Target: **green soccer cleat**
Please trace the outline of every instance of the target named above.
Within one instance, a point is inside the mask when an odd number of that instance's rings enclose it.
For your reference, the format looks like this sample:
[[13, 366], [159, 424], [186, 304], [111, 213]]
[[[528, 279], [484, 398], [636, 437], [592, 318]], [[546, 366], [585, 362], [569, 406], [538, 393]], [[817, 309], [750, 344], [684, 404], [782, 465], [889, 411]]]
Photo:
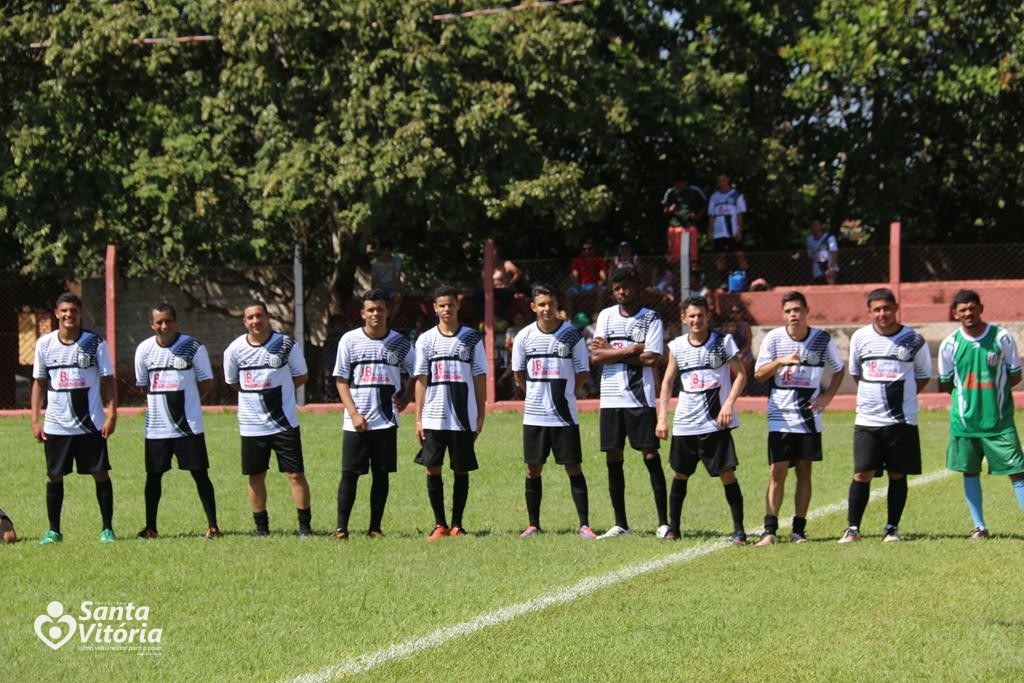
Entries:
[[40, 545], [47, 545], [61, 543], [63, 539], [60, 533], [52, 530], [48, 530], [44, 535], [40, 541]]
[[108, 528], [102, 530], [99, 535], [99, 542], [103, 544], [108, 544], [112, 543], [116, 541], [116, 537], [114, 531]]

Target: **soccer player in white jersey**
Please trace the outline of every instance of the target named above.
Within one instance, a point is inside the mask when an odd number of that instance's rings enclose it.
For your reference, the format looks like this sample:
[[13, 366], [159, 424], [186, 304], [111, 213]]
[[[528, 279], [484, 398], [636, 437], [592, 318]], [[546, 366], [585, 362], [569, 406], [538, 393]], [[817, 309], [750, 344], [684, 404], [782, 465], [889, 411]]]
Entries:
[[[478, 468], [474, 442], [482, 429], [485, 417], [485, 383], [488, 367], [482, 336], [476, 331], [459, 323], [459, 291], [452, 286], [441, 286], [434, 293], [433, 307], [439, 324], [416, 338], [415, 361], [416, 434], [422, 447], [415, 460], [427, 469], [427, 494], [436, 522], [427, 540], [436, 541], [443, 537], [464, 535], [463, 516], [469, 489], [469, 472]], [[442, 467], [446, 449], [454, 475], [451, 527], [446, 523]]]
[[746, 371], [739, 354], [739, 349], [731, 335], [711, 330], [708, 303], [704, 297], [692, 296], [683, 302], [682, 323], [688, 327], [688, 334], [679, 336], [669, 344], [669, 360], [663, 379], [658, 405], [657, 436], [663, 440], [669, 437], [668, 415], [669, 403], [677, 377], [681, 387], [671, 430], [670, 464], [674, 472], [669, 508], [670, 528], [664, 538], [679, 541], [681, 509], [687, 493], [688, 478], [696, 471], [697, 463], [702, 462], [711, 477], [720, 477], [733, 522], [732, 544], [746, 546], [747, 540], [743, 520], [743, 496], [735, 474], [738, 463], [731, 431], [740, 425], [733, 406], [747, 382]]
[[922, 336], [897, 320], [898, 305], [892, 291], [886, 288], [871, 290], [867, 297], [867, 306], [873, 324], [857, 330], [851, 337], [850, 346], [849, 373], [857, 383], [857, 398], [853, 448], [854, 470], [848, 497], [848, 526], [839, 542], [849, 543], [861, 540], [860, 525], [869, 500], [870, 482], [876, 473], [888, 472], [888, 519], [883, 535], [883, 542], [900, 541], [898, 528], [907, 498], [907, 474], [921, 474], [921, 453], [917, 424], [918, 394], [928, 382], [932, 369], [930, 351]]
[[524, 460], [526, 464], [525, 497], [530, 525], [519, 535], [526, 538], [541, 532], [540, 515], [542, 496], [542, 470], [549, 455], [553, 450], [555, 462], [564, 466], [570, 482], [570, 490], [579, 518], [579, 537], [592, 540], [597, 536], [589, 525], [589, 509], [587, 483], [582, 471], [582, 454], [575, 396], [576, 388], [584, 383], [589, 373], [589, 354], [581, 333], [572, 325], [558, 317], [558, 303], [553, 288], [545, 284], [535, 284], [531, 292], [531, 308], [536, 316], [536, 321], [524, 327], [514, 339], [512, 353], [512, 367], [517, 384], [525, 393], [523, 424]]
[[397, 471], [397, 442], [398, 414], [413, 398], [413, 380], [408, 381], [403, 391], [401, 374], [403, 370], [411, 377], [414, 373], [415, 353], [411, 340], [388, 327], [387, 292], [371, 289], [361, 297], [361, 315], [363, 326], [346, 333], [339, 342], [334, 374], [340, 397], [345, 408], [342, 450], [342, 472], [338, 490], [336, 540], [349, 539], [349, 520], [356, 496], [359, 476], [373, 472], [370, 496], [370, 516], [367, 536], [382, 537], [382, 521], [389, 491], [389, 473]]
[[[806, 299], [800, 292], [792, 291], [782, 296], [782, 310], [785, 326], [771, 330], [763, 339], [755, 366], [755, 380], [760, 381], [771, 380], [768, 404], [768, 454], [770, 477], [766, 499], [765, 534], [758, 543], [759, 547], [777, 543], [778, 517], [789, 467], [795, 468], [797, 481], [791, 540], [798, 543], [806, 541], [806, 516], [811, 496], [811, 474], [813, 462], [822, 460], [821, 435], [823, 424], [821, 415], [838, 391], [845, 372], [842, 360], [830, 333], [807, 325], [808, 308]], [[831, 380], [825, 389], [820, 388], [827, 368], [833, 372]]]
[[241, 437], [242, 473], [248, 476], [248, 495], [256, 528], [252, 535], [259, 537], [269, 535], [269, 521], [266, 506], [267, 494], [265, 481], [272, 451], [276, 453], [279, 470], [287, 475], [298, 518], [298, 533], [300, 537], [312, 537], [309, 487], [304, 474], [304, 464], [295, 392], [308, 378], [308, 371], [302, 350], [293, 338], [272, 329], [268, 310], [264, 302], [254, 301], [243, 309], [243, 323], [248, 332], [231, 343], [224, 352], [224, 372], [227, 383], [239, 391], [238, 418]]
[[[50, 528], [39, 542], [44, 545], [62, 542], [61, 517], [64, 494], [64, 476], [71, 473], [74, 463], [79, 474], [91, 474], [94, 478], [102, 525], [99, 539], [102, 544], [117, 540], [112, 528], [113, 497], [107, 439], [114, 433], [117, 415], [117, 397], [113, 366], [106, 343], [98, 334], [82, 328], [82, 300], [77, 296], [66, 291], [57, 298], [55, 313], [59, 328], [41, 337], [36, 344], [31, 398], [32, 428], [36, 440], [44, 444], [47, 466], [46, 504]], [[106, 399], [106, 405], [101, 402], [101, 390]]]
[[663, 350], [663, 325], [658, 313], [641, 305], [639, 301], [640, 286], [632, 270], [620, 269], [612, 273], [611, 288], [616, 304], [601, 311], [597, 318], [590, 356], [591, 363], [602, 366], [600, 409], [600, 448], [606, 455], [610, 495], [616, 523], [599, 538], [610, 538], [630, 533], [625, 504], [624, 448], [627, 437], [632, 448], [642, 453], [648, 471], [658, 517], [658, 537], [663, 538], [668, 531], [666, 483], [658, 451], [658, 439], [655, 433], [656, 416], [654, 366], [660, 362]]
[[145, 429], [145, 450], [146, 476], [145, 491], [146, 525], [138, 535], [142, 538], [157, 538], [157, 515], [162, 489], [162, 476], [171, 468], [173, 456], [177, 456], [179, 469], [188, 470], [194, 481], [207, 518], [206, 539], [221, 537], [217, 522], [214, 487], [208, 475], [209, 461], [204, 432], [201, 402], [213, 387], [213, 374], [206, 347], [196, 339], [178, 331], [175, 309], [166, 302], [152, 307], [150, 327], [155, 334], [137, 346], [135, 357], [136, 386], [145, 387], [147, 394], [147, 407]]

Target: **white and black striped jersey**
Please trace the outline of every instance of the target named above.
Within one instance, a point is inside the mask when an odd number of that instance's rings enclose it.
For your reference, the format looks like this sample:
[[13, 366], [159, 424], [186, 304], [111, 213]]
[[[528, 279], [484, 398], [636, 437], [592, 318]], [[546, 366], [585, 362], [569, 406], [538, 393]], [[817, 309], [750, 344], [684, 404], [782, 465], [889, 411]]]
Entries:
[[447, 336], [436, 326], [416, 338], [415, 375], [426, 377], [427, 386], [421, 414], [423, 429], [476, 432], [477, 422], [477, 398], [474, 377], [487, 374], [488, 366], [482, 337], [477, 331], [465, 326], [460, 327], [454, 335]]
[[[670, 362], [674, 362], [679, 373], [680, 389], [673, 421], [672, 435], [677, 436], [699, 435], [721, 430], [716, 421], [720, 411], [732, 388], [732, 381], [729, 363], [740, 352], [731, 335], [714, 330], [702, 345], [694, 345], [687, 334], [681, 335], [669, 343]], [[734, 412], [730, 430], [739, 426], [738, 415]]]
[[47, 404], [43, 428], [45, 433], [57, 435], [75, 435], [100, 432], [105, 422], [101, 393], [100, 378], [113, 375], [113, 368], [106, 343], [97, 333], [82, 329], [76, 342], [65, 344], [58, 338], [59, 331], [53, 331], [39, 338], [37, 342], [33, 370], [34, 379], [47, 379]]
[[735, 238], [737, 225], [736, 216], [747, 212], [744, 195], [733, 187], [727, 192], [716, 191], [711, 196], [708, 203], [708, 215], [713, 218], [712, 233], [712, 239]]
[[204, 428], [198, 382], [214, 379], [206, 347], [200, 342], [187, 334], [179, 334], [176, 340], [166, 347], [160, 345], [155, 336], [145, 340], [137, 347], [135, 358], [136, 385], [147, 389], [147, 405], [145, 435], [146, 439], [169, 439], [203, 433]]
[[523, 328], [514, 339], [512, 353], [512, 370], [526, 374], [526, 392], [523, 420], [524, 425], [561, 427], [578, 424], [575, 393], [576, 383], [576, 374], [589, 372], [589, 354], [581, 332], [565, 321], [552, 333], [542, 332], [535, 322]]
[[226, 382], [239, 386], [238, 419], [241, 436], [262, 436], [279, 433], [299, 426], [293, 378], [307, 374], [307, 367], [302, 350], [290, 336], [274, 331], [262, 345], [252, 345], [245, 334], [240, 336], [229, 345], [224, 353], [224, 371]]
[[[663, 326], [659, 314], [643, 306], [632, 316], [622, 316], [619, 306], [614, 305], [599, 312], [593, 337], [605, 339], [611, 347], [616, 349], [643, 342], [645, 351], [663, 355]], [[621, 362], [602, 365], [600, 408], [631, 408], [655, 406], [655, 383], [653, 367], [637, 366]]]
[[794, 340], [787, 332], [785, 326], [769, 331], [762, 341], [755, 368], [759, 368], [773, 361], [798, 351], [801, 360], [799, 365], [780, 366], [770, 381], [770, 389], [768, 405], [768, 428], [770, 432], [820, 433], [822, 429], [822, 420], [820, 412], [812, 410], [810, 403], [820, 392], [826, 366], [834, 373], [843, 369], [844, 365], [834, 341], [829, 333], [817, 328], [810, 328], [804, 340]]
[[[367, 423], [369, 429], [385, 429], [398, 426], [398, 417], [393, 400], [401, 388], [401, 373], [403, 369], [412, 377], [415, 367], [415, 354], [411, 340], [391, 329], [382, 339], [375, 339], [368, 336], [362, 327], [348, 332], [340, 339], [333, 376], [347, 381], [356, 407]], [[350, 415], [345, 411], [343, 429], [347, 431], [355, 431]]]
[[858, 379], [855, 424], [865, 426], [885, 426], [895, 424], [917, 424], [918, 406], [916, 380], [931, 378], [932, 364], [929, 349], [923, 337], [909, 327], [901, 326], [897, 332], [888, 336], [879, 333], [870, 325], [859, 329], [852, 335], [850, 345], [849, 373]]

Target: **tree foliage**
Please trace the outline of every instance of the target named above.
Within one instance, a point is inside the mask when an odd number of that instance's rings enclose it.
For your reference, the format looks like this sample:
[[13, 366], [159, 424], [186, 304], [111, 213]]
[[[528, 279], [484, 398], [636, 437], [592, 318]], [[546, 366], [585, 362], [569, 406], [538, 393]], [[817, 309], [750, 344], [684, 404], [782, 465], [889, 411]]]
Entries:
[[[323, 0], [44, 2], [21, 0], [0, 8], [0, 237], [9, 266], [40, 272], [58, 265], [95, 272], [105, 243], [121, 244], [127, 273], [187, 281], [206, 269], [288, 261], [296, 241], [305, 247], [308, 281], [329, 284], [336, 302], [348, 298], [355, 264], [367, 240], [387, 235], [407, 257], [453, 273], [472, 272], [483, 237], [494, 236], [511, 255], [566, 255], [585, 233], [608, 245], [627, 235], [651, 253], [663, 248], [663, 221], [658, 201], [673, 173], [682, 170], [704, 186], [722, 169], [745, 191], [751, 210], [749, 236], [755, 247], [794, 243], [811, 213], [883, 226], [898, 216], [921, 241], [1013, 240], [1020, 217], [1024, 132], [1021, 88], [1022, 12], [1018, 3], [971, 0], [664, 1], [596, 0], [582, 5], [448, 22], [430, 21], [433, 13], [481, 6], [475, 1]], [[139, 46], [132, 38], [210, 33], [216, 42]]]

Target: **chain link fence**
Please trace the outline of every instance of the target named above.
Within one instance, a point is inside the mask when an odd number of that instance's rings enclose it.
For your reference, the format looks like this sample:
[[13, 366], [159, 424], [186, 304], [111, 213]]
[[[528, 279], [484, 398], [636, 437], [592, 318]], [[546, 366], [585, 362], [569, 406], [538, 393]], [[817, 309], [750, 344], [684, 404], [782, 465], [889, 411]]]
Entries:
[[[133, 359], [136, 346], [152, 334], [149, 325], [151, 306], [164, 300], [177, 309], [180, 329], [206, 343], [217, 379], [209, 404], [234, 404], [236, 393], [223, 383], [222, 362], [224, 348], [243, 331], [241, 311], [252, 300], [266, 301], [277, 329], [292, 334], [294, 329], [293, 268], [289, 265], [255, 267], [242, 271], [223, 269], [207, 271], [180, 285], [155, 278], [117, 279], [117, 357], [122, 405], [142, 405], [146, 397], [134, 384]], [[729, 324], [737, 309], [744, 323], [755, 328], [777, 326], [777, 292], [795, 287], [805, 291], [821, 319], [814, 324], [864, 324], [862, 287], [889, 282], [889, 248], [869, 247], [840, 247], [836, 287], [812, 286], [812, 256], [801, 250], [748, 252], [744, 277], [736, 278], [737, 254], [728, 254], [723, 264], [716, 254], [700, 253], [694, 264], [690, 290], [711, 294], [717, 324]], [[599, 310], [613, 303], [607, 281], [619, 260], [635, 269], [642, 285], [641, 302], [661, 314], [670, 339], [680, 334], [679, 309], [681, 291], [679, 265], [664, 256], [632, 256], [624, 249], [618, 254], [591, 257], [590, 265], [569, 258], [544, 260], [510, 257], [519, 274], [495, 289], [495, 347], [492, 361], [499, 400], [519, 398], [508, 364], [513, 334], [535, 318], [530, 308], [529, 286], [543, 282], [557, 290], [564, 317], [590, 336]], [[980, 290], [988, 319], [1001, 322], [1024, 321], [1024, 297], [1019, 296], [1024, 280], [1024, 244], [980, 244], [976, 245], [906, 245], [901, 248], [901, 308], [913, 323], [935, 323], [943, 330], [949, 327], [949, 298], [962, 285]], [[37, 338], [57, 327], [52, 311], [56, 297], [63, 291], [74, 291], [84, 299], [84, 326], [106, 335], [105, 281], [101, 276], [82, 277], [65, 270], [33, 275], [0, 271], [0, 408], [28, 408], [35, 345]], [[346, 331], [361, 325], [356, 297], [337, 316], [330, 316], [325, 283], [307, 283], [304, 305], [305, 352], [311, 375], [305, 391], [307, 402], [338, 401], [332, 373], [338, 338]], [[413, 339], [435, 323], [430, 292], [437, 282], [429, 267], [409, 263], [390, 326]], [[484, 330], [484, 281], [466, 276], [457, 284], [464, 292], [461, 314], [464, 323]], [[367, 267], [356, 273], [355, 295], [372, 286], [371, 271]], [[852, 300], [853, 317], [841, 317], [839, 297]], [[479, 272], [479, 267], [468, 263], [466, 273]], [[598, 388], [591, 384], [586, 391], [595, 396]]]

